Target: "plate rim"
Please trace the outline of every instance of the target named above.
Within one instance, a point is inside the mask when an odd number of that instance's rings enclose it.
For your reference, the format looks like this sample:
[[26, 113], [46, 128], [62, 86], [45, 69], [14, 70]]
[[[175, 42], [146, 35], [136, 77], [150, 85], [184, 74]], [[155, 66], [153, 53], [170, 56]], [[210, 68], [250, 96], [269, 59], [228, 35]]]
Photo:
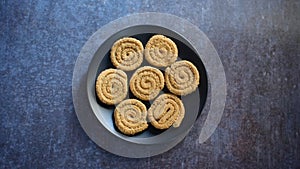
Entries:
[[[197, 119], [198, 116], [200, 112], [199, 113], [201, 107], [200, 103], [197, 109], [196, 107], [196, 113], [192, 116], [192, 120], [184, 130], [178, 134], [179, 130], [176, 128], [171, 127], [162, 133], [158, 135], [153, 136], [149, 138], [138, 137], [134, 137], [123, 135], [121, 133], [116, 135], [109, 127], [108, 128], [106, 124], [102, 124], [102, 125], [113, 134], [119, 138], [129, 142], [140, 144], [157, 144], [166, 142], [170, 142], [171, 140], [175, 140], [177, 137], [183, 133], [186, 133], [193, 125]], [[116, 35], [123, 31], [136, 28], [137, 27], [156, 27], [156, 29], [166, 29], [166, 31], [169, 31], [183, 39], [183, 40], [187, 42], [184, 42], [178, 39], [176, 39], [180, 41], [190, 48], [193, 51], [197, 54], [194, 48], [185, 37], [175, 31], [171, 30], [167, 28], [155, 25], [144, 25], [140, 24], [142, 25], [137, 25], [133, 26], [123, 29], [119, 30], [105, 40], [104, 41], [103, 43], [106, 43], [111, 37]], [[95, 56], [97, 55], [96, 53], [104, 50], [102, 46], [104, 44], [100, 44], [98, 49], [94, 56], [92, 58], [90, 64], [89, 64], [86, 78], [87, 86], [89, 86], [90, 80], [91, 82], [94, 76], [90, 77], [90, 76], [94, 71], [94, 67], [93, 70], [91, 64], [96, 64], [94, 60], [101, 60], [100, 56]], [[91, 98], [98, 97], [93, 95], [95, 93], [89, 91], [90, 89], [91, 88], [87, 87], [88, 99], [90, 105], [95, 115], [100, 122], [101, 124], [101, 119], [103, 119], [103, 117], [97, 113], [95, 113], [95, 109], [92, 103], [91, 102]], [[169, 134], [170, 136], [170, 132], [173, 137], [166, 138], [164, 141], [157, 141], [159, 138]], [[199, 91], [198, 87], [195, 92], [199, 92]], [[175, 130], [176, 134], [172, 134]], [[152, 28], [148, 28], [146, 29], [150, 29]], [[204, 71], [206, 72], [205, 68]], [[184, 129], [179, 128], [182, 130]], [[130, 36], [132, 35], [127, 35]], [[167, 36], [169, 35], [164, 35]], [[207, 90], [206, 93], [207, 95]]]
[[[110, 132], [106, 131], [102, 131], [101, 136], [95, 134], [95, 129], [104, 129], [100, 122], [96, 122], [94, 113], [82, 117], [82, 111], [92, 111], [87, 105], [79, 105], [80, 99], [87, 99], [87, 96], [79, 89], [84, 88], [85, 84], [81, 84], [86, 74], [86, 66], [81, 66], [85, 64], [89, 65], [91, 58], [96, 51], [90, 51], [86, 49], [95, 47], [94, 43], [98, 40], [102, 45], [106, 36], [100, 33], [104, 32], [110, 36], [117, 29], [123, 29], [142, 24], [162, 26], [168, 27], [172, 27], [172, 30], [187, 39], [194, 45], [202, 42], [194, 38], [202, 37], [206, 41], [204, 45], [208, 45], [209, 48], [211, 48], [210, 52], [214, 55], [213, 58], [208, 58], [202, 55], [199, 51], [200, 47], [195, 49], [206, 69], [208, 84], [208, 89], [207, 98], [211, 97], [209, 104], [207, 99], [203, 109], [201, 110], [208, 110], [204, 107], [209, 107], [214, 101], [218, 95], [213, 95], [213, 90], [216, 86], [212, 84], [211, 79], [216, 80], [216, 75], [219, 75], [221, 83], [227, 82], [223, 78], [223, 72], [218, 69], [215, 73], [208, 69], [207, 65], [212, 66], [213, 61], [217, 62], [222, 66], [223, 66], [214, 47], [204, 33], [198, 28], [188, 21], [173, 15], [160, 13], [144, 13], [134, 14], [117, 19], [103, 26], [94, 33], [83, 46], [76, 61], [73, 73], [72, 84], [72, 94], [75, 111], [80, 124], [88, 136], [98, 145], [102, 148], [114, 154], [126, 157], [136, 158], [140, 158], [154, 156], [169, 150], [182, 140], [188, 133], [192, 127], [187, 132], [177, 137], [179, 138], [167, 143], [148, 145], [133, 144], [126, 142], [126, 145], [122, 145], [122, 141], [116, 140], [112, 137]], [[168, 22], [162, 22], [156, 18], [163, 18], [169, 20]], [[99, 126], [96, 127], [86, 122], [89, 121]], [[187, 32], [189, 31], [196, 33], [196, 35]], [[185, 29], [182, 29], [181, 25], [185, 25]], [[142, 151], [139, 149], [142, 145]], [[87, 54], [90, 58], [86, 58]], [[173, 22], [180, 23], [179, 25]], [[112, 26], [115, 29], [111, 29]], [[112, 146], [112, 144], [117, 146]], [[174, 24], [167, 24], [172, 23]]]

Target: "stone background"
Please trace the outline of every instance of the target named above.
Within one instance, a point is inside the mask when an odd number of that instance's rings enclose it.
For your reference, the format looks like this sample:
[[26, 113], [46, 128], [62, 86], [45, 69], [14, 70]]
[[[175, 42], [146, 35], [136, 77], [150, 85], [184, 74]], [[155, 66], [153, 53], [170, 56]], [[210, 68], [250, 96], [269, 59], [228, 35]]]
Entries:
[[[300, 35], [300, 0], [260, 0], [242, 1], [237, 0], [169, 1], [131, 1], [127, 0], [121, 1], [114, 0], [86, 1], [73, 0], [63, 1], [24, 1], [0, 0], [0, 7], [0, 128], [0, 168], [148, 168], [287, 168], [300, 168], [300, 162]], [[174, 14], [190, 21], [202, 30], [213, 43], [223, 63], [227, 79], [228, 92], [226, 106], [222, 120], [214, 134], [203, 144], [199, 144], [198, 139], [200, 132], [198, 121], [186, 138], [174, 148], [163, 154], [153, 157], [141, 159], [128, 159], [111, 154], [100, 148], [90, 140], [82, 129], [76, 117], [72, 101], [72, 74], [76, 59], [82, 46], [93, 33], [102, 26], [120, 17], [134, 13], [151, 11]]]

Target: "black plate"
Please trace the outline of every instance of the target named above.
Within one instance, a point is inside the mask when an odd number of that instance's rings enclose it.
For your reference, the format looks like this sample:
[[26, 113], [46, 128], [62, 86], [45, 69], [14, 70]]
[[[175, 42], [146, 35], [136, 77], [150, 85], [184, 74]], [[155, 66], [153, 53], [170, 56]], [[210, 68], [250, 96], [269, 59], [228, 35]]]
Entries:
[[[207, 95], [207, 77], [205, 68], [200, 58], [188, 42], [187, 40], [177, 33], [162, 27], [145, 25], [141, 25], [133, 27], [127, 28], [116, 33], [105, 41], [100, 47], [94, 56], [89, 68], [87, 78], [88, 88], [87, 88], [90, 104], [99, 121], [112, 133], [125, 140], [142, 144], [157, 142], [165, 142], [169, 140], [176, 139], [177, 136], [182, 134], [189, 130], [203, 109]], [[115, 41], [121, 38], [130, 36], [136, 38], [142, 42], [145, 47], [148, 40], [155, 34], [162, 34], [172, 39], [178, 47], [178, 60], [187, 60], [193, 63], [197, 68], [200, 74], [200, 83], [196, 91], [186, 96], [182, 96], [181, 98], [185, 107], [186, 113], [181, 125], [179, 128], [172, 128], [165, 130], [159, 130], [152, 127], [134, 136], [127, 136], [119, 132], [114, 124], [113, 113], [115, 106], [108, 106], [100, 102], [96, 96], [95, 89], [95, 84], [98, 74], [104, 70], [110, 68], [115, 68], [110, 61], [110, 49]], [[143, 101], [148, 109], [150, 106], [153, 100], [147, 102]], [[141, 66], [151, 65], [144, 59]], [[134, 72], [134, 71], [127, 72], [128, 78], [129, 80]], [[129, 93], [127, 98], [135, 98], [129, 89]], [[160, 93], [170, 93], [166, 87]], [[158, 68], [163, 72], [164, 72], [164, 68]], [[152, 139], [155, 138], [155, 141]]]

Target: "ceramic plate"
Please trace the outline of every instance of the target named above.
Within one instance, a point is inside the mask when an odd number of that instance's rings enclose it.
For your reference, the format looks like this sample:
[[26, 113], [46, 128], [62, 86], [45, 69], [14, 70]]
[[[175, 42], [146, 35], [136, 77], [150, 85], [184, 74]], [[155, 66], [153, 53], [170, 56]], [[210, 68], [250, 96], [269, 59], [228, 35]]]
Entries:
[[[171, 15], [149, 13], [129, 16], [121, 18], [106, 25], [101, 28], [91, 36], [82, 49], [75, 65], [73, 76], [73, 100], [76, 113], [81, 125], [89, 137], [98, 145], [109, 152], [122, 156], [136, 158], [148, 157], [162, 153], [170, 149], [180, 142], [188, 133], [199, 116], [205, 105], [209, 87], [209, 81], [206, 68], [202, 61], [203, 56], [199, 52], [196, 45], [201, 45], [206, 44], [207, 38], [198, 41], [204, 44], [197, 44], [192, 41], [188, 35], [192, 33], [202, 33], [187, 21]], [[200, 83], [196, 91], [186, 96], [181, 97], [184, 104], [186, 113], [181, 125], [177, 128], [172, 127], [166, 130], [158, 130], [151, 126], [143, 132], [133, 136], [127, 136], [118, 131], [114, 123], [113, 116], [114, 106], [108, 106], [102, 103], [97, 99], [95, 91], [95, 84], [98, 74], [102, 71], [108, 68], [114, 68], [110, 60], [110, 50], [114, 42], [123, 37], [133, 37], [138, 39], [145, 45], [149, 38], [156, 34], [162, 34], [172, 39], [176, 44], [178, 48], [179, 56], [178, 60], [187, 60], [193, 63], [197, 68], [200, 74]], [[172, 24], [167, 24], [158, 20], [158, 17], [165, 17], [173, 20]], [[134, 71], [127, 72], [129, 80]], [[130, 91], [126, 98], [134, 98]], [[161, 93], [168, 93], [166, 86]], [[145, 103], [148, 108], [151, 104], [151, 101]], [[148, 65], [146, 59], [141, 65]], [[177, 27], [171, 26], [176, 24]], [[165, 70], [160, 68], [162, 72]]]

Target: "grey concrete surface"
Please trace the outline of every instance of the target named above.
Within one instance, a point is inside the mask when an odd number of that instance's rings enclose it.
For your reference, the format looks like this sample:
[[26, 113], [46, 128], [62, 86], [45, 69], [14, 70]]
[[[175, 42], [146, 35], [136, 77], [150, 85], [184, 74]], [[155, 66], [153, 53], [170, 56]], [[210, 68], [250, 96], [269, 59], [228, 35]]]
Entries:
[[[300, 88], [300, 0], [265, 0], [241, 1], [237, 0], [171, 1], [118, 1], [114, 0], [90, 1], [31, 1], [25, 2], [2, 0], [0, 4], [0, 67], [0, 168], [300, 168]], [[187, 19], [201, 29], [213, 43], [224, 66], [227, 80], [227, 101], [221, 122], [214, 134], [201, 145], [198, 140], [201, 128], [201, 118], [195, 125], [185, 139], [171, 150], [158, 156], [140, 159], [128, 159], [111, 154], [100, 148], [89, 139], [80, 126], [75, 114], [72, 99], [72, 74], [76, 59], [82, 46], [97, 29], [115, 19], [133, 13], [150, 11], [168, 13]]]

